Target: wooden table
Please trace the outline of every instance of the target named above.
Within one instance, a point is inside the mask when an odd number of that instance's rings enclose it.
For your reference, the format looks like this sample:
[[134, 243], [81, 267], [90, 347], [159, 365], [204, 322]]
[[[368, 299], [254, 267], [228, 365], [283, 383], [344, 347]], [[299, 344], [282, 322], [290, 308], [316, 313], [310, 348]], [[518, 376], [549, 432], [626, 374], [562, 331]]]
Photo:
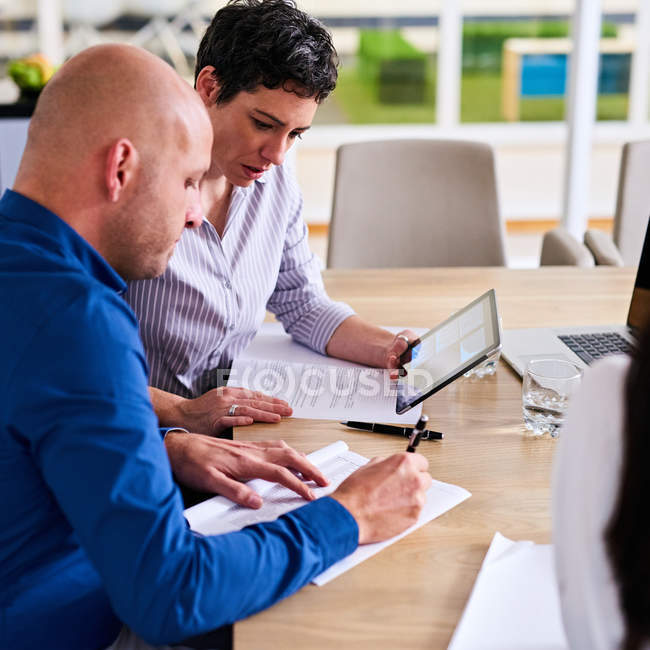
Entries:
[[[433, 477], [465, 487], [473, 497], [323, 587], [307, 586], [292, 597], [235, 626], [235, 650], [259, 650], [372, 648], [389, 650], [446, 648], [464, 607], [495, 530], [515, 540], [530, 539], [540, 543], [551, 542], [550, 475], [555, 441], [548, 438], [534, 439], [524, 436], [521, 407], [521, 380], [502, 360], [494, 377], [460, 379], [426, 401], [423, 409], [430, 417], [430, 427], [446, 432], [444, 442], [423, 441], [418, 449], [429, 459]], [[625, 323], [635, 275], [634, 270], [606, 267], [588, 269], [548, 267], [529, 271], [494, 268], [402, 270], [325, 271], [324, 280], [331, 297], [348, 302], [362, 317], [383, 325], [430, 327], [493, 286], [496, 290], [504, 328], [550, 325]], [[235, 430], [236, 439], [281, 438], [306, 453], [341, 438], [351, 449], [367, 456], [384, 455], [404, 450], [404, 439], [351, 431], [335, 422], [290, 420], [280, 425], [259, 425]]]

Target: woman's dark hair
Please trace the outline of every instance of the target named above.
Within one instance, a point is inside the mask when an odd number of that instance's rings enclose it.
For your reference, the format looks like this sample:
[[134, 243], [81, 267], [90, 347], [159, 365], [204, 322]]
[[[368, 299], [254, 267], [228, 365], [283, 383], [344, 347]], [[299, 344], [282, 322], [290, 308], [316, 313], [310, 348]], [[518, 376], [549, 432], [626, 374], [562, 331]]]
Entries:
[[329, 33], [319, 21], [298, 9], [292, 0], [233, 0], [216, 13], [201, 42], [197, 55], [195, 79], [205, 66], [214, 66], [214, 74], [221, 86], [216, 103], [226, 103], [241, 91], [251, 91], [261, 85], [270, 89], [283, 88], [304, 97], [313, 98], [320, 104], [335, 88], [337, 77], [337, 55]]
[[626, 630], [622, 650], [639, 650], [650, 638], [650, 517], [648, 511], [650, 500], [650, 328], [646, 328], [637, 351], [634, 355], [626, 383], [626, 410], [620, 487], [614, 512], [605, 533], [605, 541], [614, 575], [618, 584], [621, 607]]

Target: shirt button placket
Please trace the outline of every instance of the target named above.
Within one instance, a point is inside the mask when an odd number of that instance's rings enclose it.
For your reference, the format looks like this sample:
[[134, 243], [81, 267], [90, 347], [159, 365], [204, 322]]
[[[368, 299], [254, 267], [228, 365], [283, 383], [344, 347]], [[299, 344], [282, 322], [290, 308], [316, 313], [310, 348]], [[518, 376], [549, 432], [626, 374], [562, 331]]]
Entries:
[[[229, 310], [232, 319], [234, 314], [234, 310], [233, 297], [231, 293], [230, 300]], [[227, 277], [224, 281], [224, 285], [227, 290], [230, 291], [232, 290], [232, 284]], [[232, 320], [227, 327], [229, 331], [235, 330], [235, 324]]]

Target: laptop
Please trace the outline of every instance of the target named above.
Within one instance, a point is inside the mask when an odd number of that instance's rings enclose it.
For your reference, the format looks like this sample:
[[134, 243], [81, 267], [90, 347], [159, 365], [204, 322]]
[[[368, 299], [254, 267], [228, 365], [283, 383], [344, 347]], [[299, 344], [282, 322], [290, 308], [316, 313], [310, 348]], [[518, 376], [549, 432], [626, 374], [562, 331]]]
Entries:
[[573, 362], [579, 367], [585, 368], [598, 358], [612, 354], [628, 353], [636, 344], [638, 334], [650, 320], [650, 221], [649, 221], [628, 315], [627, 326], [593, 326], [550, 328], [533, 328], [504, 330], [502, 334], [502, 356], [521, 377], [529, 360], [540, 358], [563, 359]]

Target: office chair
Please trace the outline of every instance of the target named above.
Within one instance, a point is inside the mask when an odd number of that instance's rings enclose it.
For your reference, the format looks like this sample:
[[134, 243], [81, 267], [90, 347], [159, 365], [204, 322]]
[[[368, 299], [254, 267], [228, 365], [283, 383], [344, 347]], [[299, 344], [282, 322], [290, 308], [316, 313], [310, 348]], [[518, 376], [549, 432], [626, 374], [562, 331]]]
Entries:
[[578, 241], [563, 227], [558, 227], [544, 234], [542, 242], [540, 265], [592, 267], [595, 265], [594, 257], [586, 245]]
[[650, 140], [625, 143], [623, 147], [619, 175], [619, 181], [614, 222], [613, 239], [601, 231], [587, 230], [584, 236], [585, 243], [594, 255], [597, 265], [638, 266], [650, 212], [650, 184], [647, 177], [650, 172]]
[[490, 146], [475, 141], [423, 140], [393, 140], [347, 144], [337, 150], [336, 174], [327, 263], [328, 267], [346, 267], [505, 266], [504, 236], [499, 214], [493, 152]]
[[[584, 246], [578, 242], [565, 228], [559, 227], [545, 234], [543, 242], [541, 264], [589, 266], [595, 265], [626, 266], [634, 266], [638, 265], [650, 213], [650, 186], [647, 181], [648, 171], [650, 167], [650, 140], [625, 143], [622, 150], [614, 225], [613, 238], [599, 230], [587, 230], [584, 235]], [[587, 252], [594, 259], [592, 264], [586, 256]]]

